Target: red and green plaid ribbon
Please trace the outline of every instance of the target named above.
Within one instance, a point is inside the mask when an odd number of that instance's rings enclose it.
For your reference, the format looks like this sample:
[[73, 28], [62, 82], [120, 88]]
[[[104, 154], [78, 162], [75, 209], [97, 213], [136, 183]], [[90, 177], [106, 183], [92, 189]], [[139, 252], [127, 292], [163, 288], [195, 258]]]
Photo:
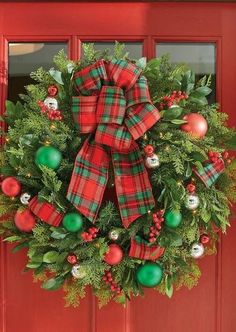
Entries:
[[112, 161], [114, 171], [116, 191], [123, 225], [126, 227], [140, 216], [148, 212], [155, 204], [151, 187], [140, 150], [134, 140], [140, 137], [159, 120], [160, 114], [151, 101], [146, 78], [141, 75], [141, 69], [130, 62], [122, 60], [114, 60], [107, 62], [101, 60], [91, 65], [74, 74], [74, 81], [78, 96], [72, 97], [72, 114], [80, 133], [90, 133], [82, 148], [77, 155], [67, 195], [68, 200], [84, 215], [91, 221], [95, 221], [101, 204], [108, 178], [109, 162]]
[[202, 168], [194, 168], [193, 170], [196, 175], [200, 178], [205, 185], [208, 188], [214, 184], [222, 172], [224, 172], [225, 168], [224, 161], [220, 158], [219, 158], [214, 162], [207, 161], [205, 166]]
[[159, 259], [163, 254], [165, 250], [165, 249], [157, 245], [153, 246], [149, 246], [151, 245], [146, 241], [140, 238], [135, 237], [135, 239], [131, 239], [131, 244], [129, 254], [130, 258], [131, 257], [137, 258], [143, 260], [148, 260], [155, 261]]
[[55, 226], [53, 227], [58, 227], [60, 224], [64, 215], [60, 212], [51, 204], [45, 201], [41, 202], [39, 201], [37, 195], [30, 200], [29, 207], [33, 213], [34, 214], [40, 219], [50, 225]]

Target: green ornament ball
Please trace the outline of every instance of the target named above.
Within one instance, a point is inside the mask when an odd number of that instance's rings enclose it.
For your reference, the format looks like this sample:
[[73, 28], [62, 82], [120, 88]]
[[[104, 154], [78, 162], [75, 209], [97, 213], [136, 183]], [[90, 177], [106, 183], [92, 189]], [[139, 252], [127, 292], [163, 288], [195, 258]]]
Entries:
[[178, 211], [167, 211], [164, 216], [165, 221], [165, 225], [170, 228], [175, 228], [179, 226], [181, 224], [182, 220], [182, 214]]
[[163, 276], [163, 272], [162, 267], [158, 264], [150, 262], [149, 262], [139, 267], [136, 273], [136, 278], [137, 280], [142, 286], [151, 288], [157, 286], [161, 281]]
[[35, 157], [35, 162], [37, 166], [45, 166], [51, 169], [57, 169], [60, 165], [62, 157], [62, 155], [60, 151], [54, 147], [52, 146], [41, 146], [37, 151]]
[[62, 223], [65, 229], [70, 232], [75, 232], [79, 231], [82, 227], [83, 224], [81, 215], [79, 213], [73, 212], [74, 213], [69, 213], [64, 216]]

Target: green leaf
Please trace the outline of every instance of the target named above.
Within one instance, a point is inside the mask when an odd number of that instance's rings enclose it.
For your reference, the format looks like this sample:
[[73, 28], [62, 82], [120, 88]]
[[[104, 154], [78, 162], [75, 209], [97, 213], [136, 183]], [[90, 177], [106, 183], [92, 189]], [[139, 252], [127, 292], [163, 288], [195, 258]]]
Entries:
[[147, 58], [145, 57], [143, 57], [139, 59], [136, 61], [136, 66], [140, 67], [141, 69], [145, 69], [145, 68], [147, 64]]
[[22, 249], [26, 247], [29, 247], [29, 244], [27, 242], [23, 242], [15, 246], [12, 250], [13, 253], [15, 253]]
[[180, 119], [177, 119], [169, 121], [173, 124], [180, 125], [186, 123], [187, 123], [187, 121]]
[[206, 86], [200, 86], [202, 87], [198, 87], [195, 91], [196, 91], [202, 95], [202, 96], [206, 96], [210, 94], [212, 91], [213, 90]]
[[50, 236], [55, 239], [64, 239], [67, 235], [68, 234], [63, 228], [63, 232], [53, 231]]
[[41, 286], [41, 288], [48, 290], [56, 290], [60, 288], [64, 281], [64, 279], [62, 278], [51, 278], [44, 282]]
[[191, 152], [191, 157], [193, 160], [201, 162], [201, 163], [205, 161], [207, 157], [208, 156], [201, 154], [203, 153], [197, 152], [193, 152], [192, 154]]
[[26, 267], [31, 269], [35, 269], [41, 266], [42, 263], [38, 262], [29, 262], [31, 263], [27, 263], [26, 266]]
[[63, 81], [62, 80], [62, 73], [60, 71], [56, 70], [53, 68], [52, 67], [49, 71], [49, 73], [53, 78], [56, 82], [62, 85], [64, 85]]
[[3, 241], [8, 242], [16, 242], [22, 240], [22, 237], [21, 236], [13, 235], [15, 236], [10, 236], [5, 238]]
[[172, 120], [177, 118], [183, 113], [183, 109], [181, 107], [177, 106], [174, 106], [170, 108], [169, 109], [164, 111], [163, 114], [163, 119], [166, 120]]
[[168, 297], [171, 298], [173, 294], [173, 289], [172, 278], [170, 276], [166, 276], [165, 281], [165, 292]]
[[56, 262], [59, 255], [60, 254], [56, 251], [50, 251], [46, 253], [43, 256], [43, 262], [48, 263], [54, 263]]

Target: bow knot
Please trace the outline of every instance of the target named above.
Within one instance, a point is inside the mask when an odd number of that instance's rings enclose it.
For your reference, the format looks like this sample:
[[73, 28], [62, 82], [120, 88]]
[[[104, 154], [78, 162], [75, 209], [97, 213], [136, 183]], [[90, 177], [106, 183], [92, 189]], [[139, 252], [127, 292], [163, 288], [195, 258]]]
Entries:
[[[101, 60], [75, 73], [74, 78], [75, 87], [79, 95], [72, 97], [72, 111], [74, 120], [80, 133], [91, 134], [85, 142], [76, 159], [67, 197], [74, 205], [82, 213], [90, 220], [94, 222], [101, 203], [108, 176], [109, 163], [111, 158], [113, 164], [116, 189], [121, 216], [123, 223], [126, 227], [134, 220], [154, 206], [154, 202], [151, 187], [141, 154], [135, 140], [140, 137], [159, 120], [160, 116], [158, 111], [151, 102], [146, 78], [141, 75], [141, 69], [130, 62], [122, 60], [114, 60], [107, 62]], [[105, 146], [110, 148], [109, 152]]]

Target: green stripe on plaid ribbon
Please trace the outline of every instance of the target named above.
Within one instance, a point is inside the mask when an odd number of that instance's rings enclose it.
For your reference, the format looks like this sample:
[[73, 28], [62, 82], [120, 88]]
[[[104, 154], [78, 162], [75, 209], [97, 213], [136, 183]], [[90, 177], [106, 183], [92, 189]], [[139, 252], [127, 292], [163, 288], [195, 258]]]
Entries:
[[146, 79], [140, 75], [142, 70], [129, 61], [121, 60], [113, 60], [109, 62], [100, 60], [92, 65], [74, 74], [74, 82], [77, 90], [81, 95], [73, 97], [72, 104], [73, 117], [81, 133], [94, 133], [84, 144], [76, 159], [68, 191], [67, 197], [81, 213], [85, 215], [91, 222], [95, 220], [102, 200], [108, 176], [109, 162], [111, 155], [114, 171], [116, 189], [122, 221], [125, 227], [143, 214], [147, 213], [155, 204], [151, 187], [141, 154], [137, 145], [134, 140], [141, 136], [160, 119], [159, 111], [151, 103]]

